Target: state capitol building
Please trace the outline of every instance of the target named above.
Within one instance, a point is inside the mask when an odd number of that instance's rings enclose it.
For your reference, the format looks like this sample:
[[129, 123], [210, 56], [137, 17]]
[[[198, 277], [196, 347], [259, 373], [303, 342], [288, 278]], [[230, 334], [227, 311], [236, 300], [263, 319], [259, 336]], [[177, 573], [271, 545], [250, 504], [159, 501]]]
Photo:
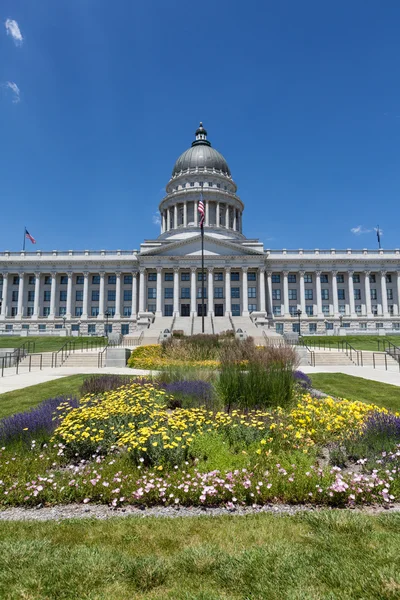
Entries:
[[[159, 206], [161, 230], [157, 239], [144, 241], [138, 250], [0, 252], [0, 333], [19, 333], [25, 329], [30, 333], [51, 332], [64, 328], [84, 334], [102, 335], [107, 327], [108, 331], [125, 335], [150, 327], [157, 331], [168, 326], [190, 333], [197, 332], [202, 309], [202, 284], [205, 289], [205, 314], [207, 330], [217, 332], [239, 325], [250, 330], [256, 326], [279, 333], [297, 331], [300, 325], [302, 334], [324, 333], [340, 326], [356, 331], [400, 330], [400, 250], [318, 250], [267, 250], [259, 240], [246, 238], [243, 217], [244, 203], [237, 194], [237, 188], [225, 158], [211, 144], [201, 123], [192, 144], [176, 161], [166, 188], [166, 194]], [[202, 196], [205, 207], [204, 237], [205, 257], [205, 273], [202, 281], [198, 202]]]

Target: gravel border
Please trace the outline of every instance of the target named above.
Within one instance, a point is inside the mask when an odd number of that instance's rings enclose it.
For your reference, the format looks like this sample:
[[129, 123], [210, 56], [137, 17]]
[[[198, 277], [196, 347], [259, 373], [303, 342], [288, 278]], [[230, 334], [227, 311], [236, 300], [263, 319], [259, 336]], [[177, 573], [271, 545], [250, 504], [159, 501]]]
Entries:
[[[210, 508], [204, 507], [168, 507], [162, 506], [149, 508], [145, 507], [128, 506], [120, 508], [113, 508], [106, 505], [95, 505], [71, 504], [51, 507], [43, 507], [39, 505], [35, 508], [14, 507], [0, 510], [0, 521], [57, 521], [69, 519], [85, 519], [89, 518], [101, 520], [117, 517], [136, 517], [143, 518], [148, 517], [171, 518], [232, 515], [241, 516], [263, 513], [268, 513], [280, 516], [292, 516], [299, 513], [326, 510], [333, 510], [329, 507], [324, 506], [306, 505], [271, 504], [254, 507], [239, 507], [232, 509], [221, 507]], [[351, 509], [338, 509], [369, 514], [376, 514], [400, 512], [400, 503], [396, 503], [389, 506], [368, 506]]]

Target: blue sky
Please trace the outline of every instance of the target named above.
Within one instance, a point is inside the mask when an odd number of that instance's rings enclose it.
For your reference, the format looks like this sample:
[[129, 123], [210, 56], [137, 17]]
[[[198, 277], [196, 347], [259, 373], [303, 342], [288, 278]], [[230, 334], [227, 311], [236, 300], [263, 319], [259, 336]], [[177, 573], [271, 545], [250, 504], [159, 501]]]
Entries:
[[183, 1], [81, 0], [3, 0], [0, 7], [0, 202], [1, 210], [0, 249], [20, 250], [25, 224], [38, 243], [30, 249], [133, 249], [160, 232], [153, 220], [176, 158], [190, 145], [199, 120], [204, 122], [211, 142], [227, 159], [245, 205], [244, 232], [249, 237], [259, 237], [269, 248], [376, 248], [375, 226], [379, 223], [383, 231], [382, 243], [385, 248], [399, 247], [400, 175], [399, 163], [400, 113], [399, 29], [400, 3], [396, 0], [376, 1], [264, 0], [204, 0], [200, 3]]

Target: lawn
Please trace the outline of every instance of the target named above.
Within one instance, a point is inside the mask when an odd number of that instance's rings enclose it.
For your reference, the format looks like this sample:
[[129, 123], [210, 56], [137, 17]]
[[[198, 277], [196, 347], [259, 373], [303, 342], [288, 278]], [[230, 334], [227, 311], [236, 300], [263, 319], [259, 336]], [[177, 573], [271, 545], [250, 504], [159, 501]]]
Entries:
[[323, 600], [395, 600], [400, 596], [400, 571], [398, 567], [398, 549], [400, 545], [400, 514], [369, 516], [349, 511], [330, 510], [288, 517], [263, 514], [241, 517], [234, 516], [183, 518], [113, 518], [107, 521], [77, 520], [58, 522], [3, 522], [0, 531], [0, 597], [9, 600], [25, 598], [32, 600], [149, 600], [154, 599], [193, 600]]
[[310, 376], [312, 380], [313, 387], [337, 398], [345, 398], [349, 400], [358, 401], [374, 404], [392, 410], [400, 412], [400, 387], [339, 373], [318, 373]]
[[[393, 343], [395, 345], [400, 347], [400, 335], [386, 336], [381, 337], [373, 335], [366, 335], [354, 336], [348, 335], [350, 336], [304, 336], [303, 339], [307, 345], [313, 348], [317, 347], [332, 346], [336, 348], [338, 343], [347, 342], [355, 348], [360, 350], [383, 351], [383, 345], [384, 341]], [[380, 344], [378, 347], [378, 340]]]
[[0, 336], [0, 348], [15, 348], [27, 342], [34, 342], [35, 346], [34, 351], [31, 347], [30, 351], [33, 351], [37, 353], [46, 352], [57, 351], [68, 341], [72, 341], [76, 343], [77, 347], [81, 347], [82, 344], [86, 344], [86, 342], [101, 345], [106, 343], [106, 338], [102, 337], [85, 336], [71, 337], [45, 336], [30, 336], [25, 338], [17, 336]]

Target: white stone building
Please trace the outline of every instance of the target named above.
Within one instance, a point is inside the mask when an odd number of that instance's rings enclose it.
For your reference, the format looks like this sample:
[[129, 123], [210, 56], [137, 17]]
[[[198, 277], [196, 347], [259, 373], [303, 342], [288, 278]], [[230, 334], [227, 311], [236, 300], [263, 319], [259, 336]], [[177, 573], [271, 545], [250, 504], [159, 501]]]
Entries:
[[259, 240], [245, 238], [243, 231], [244, 204], [237, 194], [237, 188], [225, 158], [211, 146], [201, 123], [194, 142], [177, 160], [166, 188], [166, 195], [160, 204], [161, 232], [157, 239], [143, 242], [139, 251], [100, 251], [0, 252], [0, 333], [15, 333], [28, 329], [29, 333], [46, 332], [67, 328], [86, 334], [103, 334], [105, 330], [129, 334], [152, 321], [151, 328], [158, 330], [169, 325], [187, 332], [199, 331], [202, 280], [198, 202], [202, 195], [205, 206], [205, 309], [207, 330], [218, 331], [236, 325], [251, 324], [250, 317], [260, 324], [280, 332], [297, 331], [300, 323], [302, 334], [330, 331], [340, 324], [353, 330], [400, 330], [400, 250], [267, 250]]

